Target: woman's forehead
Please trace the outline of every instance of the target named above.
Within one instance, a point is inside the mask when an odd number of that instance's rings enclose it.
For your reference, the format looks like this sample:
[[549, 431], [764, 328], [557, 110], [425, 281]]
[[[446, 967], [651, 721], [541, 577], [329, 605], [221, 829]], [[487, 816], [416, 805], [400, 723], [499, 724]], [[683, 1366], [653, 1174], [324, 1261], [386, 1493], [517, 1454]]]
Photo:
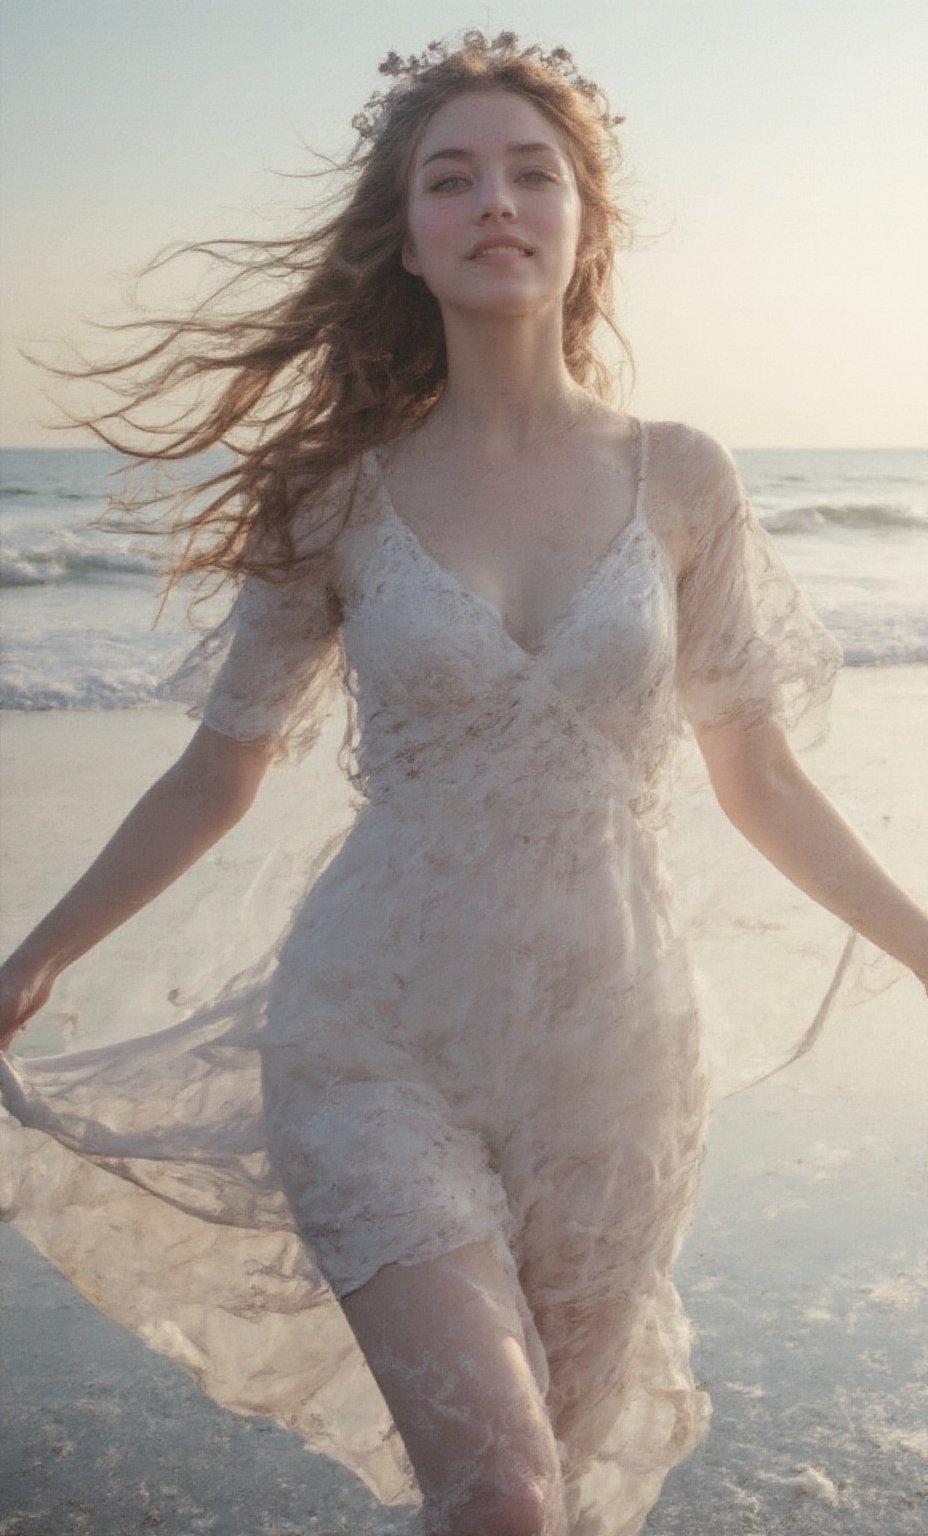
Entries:
[[420, 166], [443, 150], [464, 151], [480, 154], [516, 146], [523, 148], [530, 146], [570, 160], [563, 138], [551, 121], [523, 94], [499, 88], [462, 91], [440, 106], [426, 124], [417, 147], [416, 164]]

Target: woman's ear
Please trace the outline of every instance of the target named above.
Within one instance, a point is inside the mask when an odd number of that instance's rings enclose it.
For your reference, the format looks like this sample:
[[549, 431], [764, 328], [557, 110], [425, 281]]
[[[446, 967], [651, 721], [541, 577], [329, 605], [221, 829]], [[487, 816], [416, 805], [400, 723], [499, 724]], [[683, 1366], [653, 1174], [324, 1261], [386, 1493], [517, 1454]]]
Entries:
[[414, 276], [421, 276], [421, 270], [413, 242], [408, 235], [404, 240], [401, 250], [401, 261], [405, 270]]
[[577, 262], [583, 262], [594, 258], [600, 249], [602, 242], [601, 222], [596, 216], [586, 212], [583, 217], [577, 247]]
[[584, 218], [576, 247], [576, 261], [592, 261], [602, 244], [601, 234], [591, 218]]

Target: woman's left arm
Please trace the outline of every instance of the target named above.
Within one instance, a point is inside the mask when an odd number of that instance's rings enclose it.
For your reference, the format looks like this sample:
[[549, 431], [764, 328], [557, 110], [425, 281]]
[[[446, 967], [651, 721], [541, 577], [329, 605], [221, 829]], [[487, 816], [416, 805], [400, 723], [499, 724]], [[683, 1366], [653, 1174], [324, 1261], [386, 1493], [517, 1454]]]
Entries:
[[928, 913], [897, 885], [823, 791], [806, 774], [795, 757], [781, 727], [765, 721], [748, 727], [713, 725], [698, 730], [697, 737], [718, 802], [730, 821], [764, 856], [798, 887], [912, 971], [928, 987]]

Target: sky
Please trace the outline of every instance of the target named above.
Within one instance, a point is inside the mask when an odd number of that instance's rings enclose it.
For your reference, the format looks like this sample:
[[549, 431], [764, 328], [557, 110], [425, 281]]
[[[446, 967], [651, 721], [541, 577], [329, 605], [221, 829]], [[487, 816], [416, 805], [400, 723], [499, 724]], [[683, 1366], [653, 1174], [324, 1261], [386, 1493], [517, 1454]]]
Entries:
[[[637, 360], [638, 383], [627, 404], [639, 416], [687, 420], [736, 448], [928, 446], [928, 91], [928, 7], [916, 0], [521, 0], [503, 5], [454, 0], [18, 0], [0, 0], [0, 192], [4, 227], [0, 245], [0, 444], [77, 446], [44, 424], [55, 418], [45, 375], [21, 356], [23, 346], [53, 361], [88, 340], [90, 321], [128, 318], [132, 278], [159, 249], [178, 240], [290, 230], [308, 189], [292, 175], [313, 165], [310, 150], [340, 154], [352, 145], [351, 118], [381, 81], [376, 66], [392, 47], [404, 54], [469, 26], [569, 48], [627, 119], [622, 136], [638, 221], [636, 247], [622, 257], [617, 307]], [[158, 294], [182, 307], [190, 291], [166, 285]]]

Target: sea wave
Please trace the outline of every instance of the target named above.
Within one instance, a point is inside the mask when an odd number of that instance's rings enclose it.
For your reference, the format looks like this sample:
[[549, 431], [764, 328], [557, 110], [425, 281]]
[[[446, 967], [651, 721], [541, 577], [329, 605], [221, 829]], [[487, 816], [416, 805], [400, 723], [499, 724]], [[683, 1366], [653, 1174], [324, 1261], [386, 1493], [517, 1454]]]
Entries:
[[90, 536], [63, 531], [43, 541], [5, 548], [0, 563], [0, 588], [40, 586], [86, 580], [95, 576], [137, 574], [156, 576], [162, 572], [155, 551], [135, 543], [107, 538], [105, 543]]
[[878, 642], [868, 639], [845, 640], [843, 646], [844, 663], [846, 667], [909, 665], [928, 662], [928, 638], [898, 636], [881, 638]]
[[894, 529], [928, 531], [928, 508], [901, 501], [846, 501], [820, 500], [815, 502], [761, 511], [762, 524], [773, 534], [788, 534], [816, 532], [830, 526], [837, 526], [857, 531]]
[[0, 501], [11, 501], [41, 497], [56, 502], [70, 502], [99, 501], [100, 495], [99, 491], [87, 492], [59, 489], [50, 491], [46, 488], [24, 485], [0, 483]]
[[0, 680], [0, 710], [29, 712], [94, 709], [130, 709], [157, 702], [163, 691], [163, 683], [159, 678], [143, 672], [112, 676], [100, 672], [75, 678], [43, 679], [14, 679]]

